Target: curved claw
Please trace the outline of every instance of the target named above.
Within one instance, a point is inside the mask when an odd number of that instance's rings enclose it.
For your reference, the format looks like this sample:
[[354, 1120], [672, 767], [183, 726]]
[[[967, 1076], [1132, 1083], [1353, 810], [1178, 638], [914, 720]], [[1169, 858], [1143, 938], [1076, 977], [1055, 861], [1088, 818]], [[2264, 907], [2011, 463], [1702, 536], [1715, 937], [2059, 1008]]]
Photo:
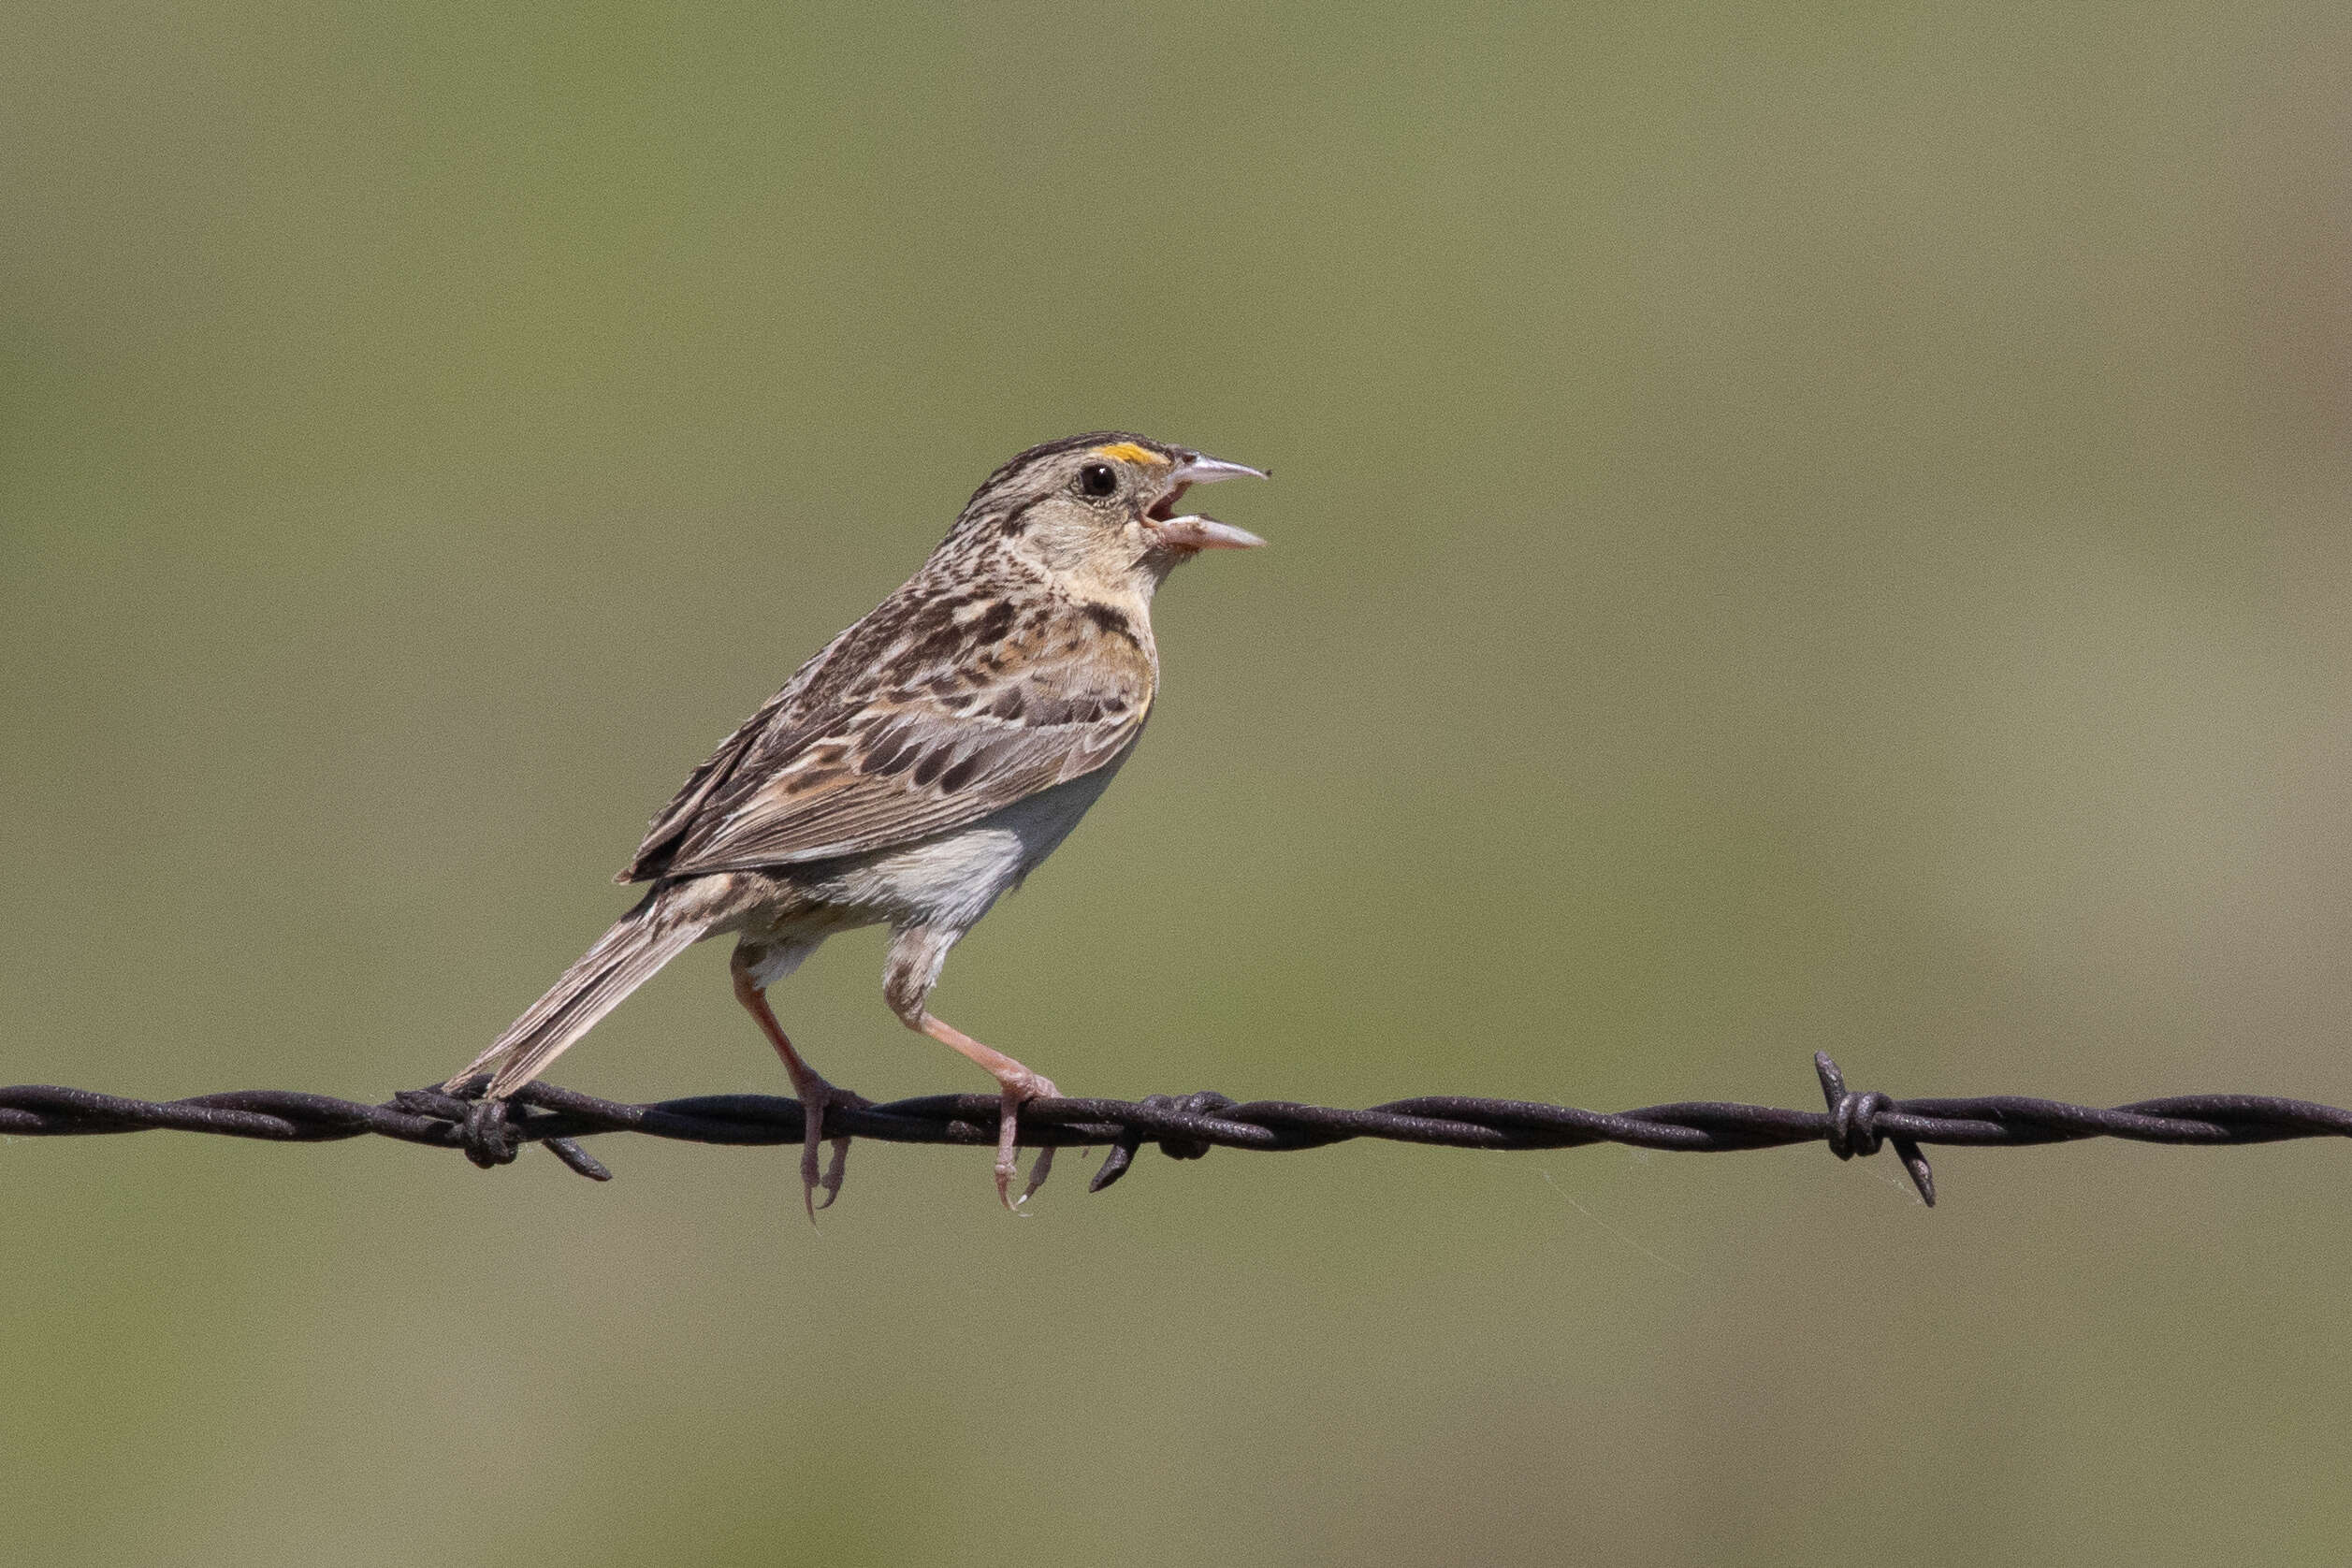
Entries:
[[1036, 1099], [1059, 1097], [1059, 1091], [1052, 1082], [1030, 1072], [1023, 1079], [1003, 1082], [998, 1152], [995, 1167], [995, 1179], [1000, 1201], [1009, 1212], [1018, 1212], [1044, 1183], [1051, 1172], [1055, 1148], [1051, 1145], [1040, 1147], [1031, 1168], [1031, 1174], [1018, 1200], [1010, 1197], [1010, 1183], [1017, 1173], [1018, 1115], [1021, 1106]]
[[[812, 1222], [816, 1212], [830, 1208], [837, 1198], [844, 1177], [847, 1158], [852, 1140], [845, 1136], [830, 1140], [832, 1153], [823, 1174], [814, 1184], [814, 1191], [821, 1191], [823, 1196], [820, 1201], [815, 1201], [809, 1210]], [[814, 1195], [806, 1184], [808, 1170], [814, 1160], [804, 1159], [805, 1198]]]
[[[837, 1198], [842, 1184], [851, 1140], [847, 1134], [825, 1139], [822, 1130], [828, 1106], [861, 1110], [873, 1103], [853, 1092], [836, 1088], [811, 1072], [794, 1086], [804, 1109], [805, 1123], [800, 1171], [804, 1186], [804, 1207], [813, 1226], [817, 1212], [831, 1207]], [[819, 1145], [830, 1141], [832, 1154], [820, 1176], [819, 1167]]]

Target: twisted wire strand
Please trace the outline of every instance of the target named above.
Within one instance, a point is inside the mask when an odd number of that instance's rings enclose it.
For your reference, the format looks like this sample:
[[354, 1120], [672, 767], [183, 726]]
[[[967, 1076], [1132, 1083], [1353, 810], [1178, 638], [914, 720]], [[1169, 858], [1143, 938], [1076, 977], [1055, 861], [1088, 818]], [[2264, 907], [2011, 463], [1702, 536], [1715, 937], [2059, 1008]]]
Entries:
[[[1275, 1101], [1236, 1102], [1215, 1092], [1129, 1101], [1067, 1097], [1033, 1102], [1021, 1112], [1019, 1141], [1031, 1146], [1108, 1146], [1090, 1190], [1112, 1185], [1148, 1142], [1174, 1159], [1199, 1159], [1212, 1148], [1289, 1152], [1364, 1139], [1479, 1150], [1552, 1150], [1605, 1142], [1672, 1152], [1725, 1152], [1822, 1141], [1841, 1159], [1866, 1157], [1891, 1145], [1926, 1204], [1936, 1203], [1934, 1177], [1921, 1146], [2020, 1147], [2104, 1137], [2164, 1144], [2238, 1145], [2352, 1134], [2352, 1110], [2277, 1096], [2223, 1094], [2172, 1096], [2104, 1109], [2017, 1096], [1909, 1099], [1851, 1090], [1826, 1053], [1814, 1057], [1826, 1109], [1808, 1111], [1728, 1102], [1681, 1102], [1608, 1113], [1545, 1103], [1448, 1096], [1421, 1096], [1358, 1110]], [[286, 1090], [239, 1091], [159, 1102], [48, 1085], [0, 1086], [0, 1136], [80, 1136], [167, 1129], [278, 1141], [332, 1141], [370, 1135], [461, 1151], [485, 1169], [512, 1162], [528, 1144], [542, 1143], [572, 1170], [601, 1182], [612, 1173], [577, 1142], [587, 1137], [622, 1132], [711, 1144], [797, 1145], [806, 1125], [800, 1101], [777, 1096], [719, 1095], [628, 1105], [538, 1082], [505, 1100], [482, 1100], [477, 1079], [452, 1092], [411, 1090], [375, 1105]], [[826, 1112], [823, 1135], [909, 1143], [996, 1144], [1000, 1104], [996, 1096], [940, 1095]]]

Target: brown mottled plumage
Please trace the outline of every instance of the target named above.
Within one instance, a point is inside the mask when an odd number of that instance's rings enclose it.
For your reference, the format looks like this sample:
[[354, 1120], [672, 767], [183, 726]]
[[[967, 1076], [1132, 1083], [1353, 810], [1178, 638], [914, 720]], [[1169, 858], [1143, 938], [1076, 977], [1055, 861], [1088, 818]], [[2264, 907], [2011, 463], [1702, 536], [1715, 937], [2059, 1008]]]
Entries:
[[[652, 891], [455, 1082], [488, 1070], [492, 1096], [518, 1089], [677, 952], [709, 934], [735, 933], [734, 988], [780, 1054], [808, 1114], [802, 1171], [809, 1212], [838, 1192], [846, 1140], [820, 1180], [816, 1153], [827, 1103], [864, 1103], [825, 1082], [799, 1056], [770, 1012], [763, 994], [834, 932], [881, 922], [892, 926], [884, 995], [902, 1021], [973, 1058], [998, 1078], [1005, 1097], [996, 1185], [1009, 1203], [1018, 1106], [1056, 1093], [1052, 1082], [930, 1015], [923, 1003], [953, 942], [1059, 843], [1123, 762], [1145, 726], [1158, 677], [1149, 614], [1154, 590], [1175, 565], [1206, 548], [1256, 545], [1254, 535], [1173, 508], [1188, 486], [1257, 472], [1124, 433], [1106, 431], [1032, 447], [990, 475], [922, 569], [878, 608], [835, 639], [719, 748], [657, 817], [619, 881], [652, 881]], [[1050, 1148], [1033, 1169], [1032, 1192], [1050, 1168]]]

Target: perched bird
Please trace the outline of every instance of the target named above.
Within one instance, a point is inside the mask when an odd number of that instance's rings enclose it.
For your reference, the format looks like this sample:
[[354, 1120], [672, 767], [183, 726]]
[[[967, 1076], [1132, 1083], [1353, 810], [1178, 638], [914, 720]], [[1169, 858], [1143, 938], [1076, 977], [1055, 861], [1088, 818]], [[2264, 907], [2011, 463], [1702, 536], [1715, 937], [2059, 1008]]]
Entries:
[[[1003, 1097], [995, 1186], [1009, 1208], [1020, 1106], [1059, 1093], [1049, 1080], [936, 1018], [924, 1005], [952, 945], [1064, 839], [1132, 751], [1152, 709], [1159, 671], [1149, 610], [1155, 589], [1175, 566], [1206, 549], [1258, 546], [1255, 534], [1175, 508], [1190, 486], [1262, 472], [1129, 434], [1105, 431], [1046, 443], [1019, 454], [987, 478], [921, 569], [871, 613], [834, 639], [715, 751], [656, 817], [619, 882], [651, 881], [651, 890], [449, 1086], [487, 1071], [489, 1098], [520, 1089], [668, 961], [706, 936], [734, 934], [733, 991], [776, 1049], [806, 1112], [801, 1179], [809, 1215], [837, 1196], [849, 1140], [839, 1138], [821, 1178], [817, 1153], [827, 1106], [869, 1103], [825, 1082], [792, 1046], [764, 995], [835, 932], [888, 924], [883, 996], [901, 1022], [971, 1058], [998, 1081]], [[1053, 1149], [1039, 1151], [1024, 1198], [1046, 1178]]]

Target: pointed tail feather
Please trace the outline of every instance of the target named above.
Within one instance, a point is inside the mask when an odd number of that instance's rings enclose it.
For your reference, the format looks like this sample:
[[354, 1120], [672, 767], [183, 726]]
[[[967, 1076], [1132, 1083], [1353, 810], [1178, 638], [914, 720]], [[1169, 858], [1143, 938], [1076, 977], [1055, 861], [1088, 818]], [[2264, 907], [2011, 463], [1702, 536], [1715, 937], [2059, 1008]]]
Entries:
[[485, 1052], [444, 1087], [452, 1088], [484, 1070], [492, 1073], [486, 1097], [505, 1096], [534, 1080], [565, 1050], [673, 958], [707, 933], [707, 922], [678, 907], [665, 889], [649, 895], [614, 926]]

